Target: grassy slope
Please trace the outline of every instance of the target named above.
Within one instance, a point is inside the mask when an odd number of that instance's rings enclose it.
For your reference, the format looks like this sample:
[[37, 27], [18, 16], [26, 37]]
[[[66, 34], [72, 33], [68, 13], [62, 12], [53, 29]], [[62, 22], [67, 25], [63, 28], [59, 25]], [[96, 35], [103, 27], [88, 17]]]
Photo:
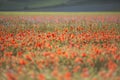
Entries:
[[66, 2], [66, 0], [35, 0], [37, 1], [32, 0], [34, 1], [30, 1], [26, 2], [28, 1], [24, 2], [17, 2], [13, 1], [1, 2], [0, 7], [0, 9], [7, 10], [7, 9], [10, 10], [23, 10], [25, 7], [30, 8], [36, 8], [45, 7], [54, 6], [62, 4]]
[[[75, 6], [80, 5], [78, 6], [86, 5], [101, 4], [101, 5], [110, 3], [116, 5], [117, 3], [117, 7], [113, 6], [113, 9], [110, 9], [114, 11], [115, 9], [116, 11], [116, 7], [118, 12], [120, 6], [118, 6], [119, 2], [118, 4], [119, 0], [114, 0], [116, 1], [110, 0], [109, 1], [107, 0], [106, 1], [102, 0], [98, 1], [100, 0], [90, 0], [92, 1], [84, 0], [28, 0], [30, 1], [26, 0], [28, 1], [24, 0], [26, 1], [22, 0], [21, 1], [17, 0], [7, 0], [9, 1], [4, 0], [0, 0], [0, 10], [4, 10], [8, 11], [9, 10], [18, 10], [16, 11], [23, 10], [33, 10], [34, 12], [34, 9], [38, 9], [36, 10], [41, 11], [41, 9], [48, 8], [49, 11], [49, 7], [54, 8], [57, 6], [61, 7], [64, 6]], [[73, 9], [69, 8], [71, 9], [71, 11], [75, 9]]]

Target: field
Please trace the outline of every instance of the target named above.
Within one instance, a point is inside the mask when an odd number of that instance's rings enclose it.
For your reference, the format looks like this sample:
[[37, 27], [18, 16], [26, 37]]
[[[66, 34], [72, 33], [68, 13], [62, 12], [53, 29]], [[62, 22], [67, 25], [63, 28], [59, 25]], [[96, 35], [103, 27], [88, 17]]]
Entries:
[[72, 13], [45, 12], [38, 13], [32, 12], [0, 12], [0, 80], [120, 80], [120, 13], [101, 12], [101, 13], [97, 12], [93, 13], [92, 12], [84, 13], [76, 13], [70, 12]]

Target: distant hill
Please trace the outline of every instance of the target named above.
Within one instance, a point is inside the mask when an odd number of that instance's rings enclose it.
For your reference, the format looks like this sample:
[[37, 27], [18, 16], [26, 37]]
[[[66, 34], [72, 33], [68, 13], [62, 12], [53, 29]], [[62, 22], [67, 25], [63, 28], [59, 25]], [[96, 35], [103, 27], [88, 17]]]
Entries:
[[0, 11], [120, 11], [120, 0], [0, 0]]
[[34, 8], [41, 8], [45, 7], [54, 6], [66, 3], [67, 0], [0, 0], [0, 10], [28, 10]]

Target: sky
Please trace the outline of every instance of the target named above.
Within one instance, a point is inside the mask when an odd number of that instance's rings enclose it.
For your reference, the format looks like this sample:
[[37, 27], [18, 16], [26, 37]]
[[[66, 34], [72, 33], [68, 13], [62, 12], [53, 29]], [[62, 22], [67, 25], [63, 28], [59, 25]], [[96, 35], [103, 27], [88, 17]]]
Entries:
[[120, 11], [120, 0], [0, 0], [0, 11]]

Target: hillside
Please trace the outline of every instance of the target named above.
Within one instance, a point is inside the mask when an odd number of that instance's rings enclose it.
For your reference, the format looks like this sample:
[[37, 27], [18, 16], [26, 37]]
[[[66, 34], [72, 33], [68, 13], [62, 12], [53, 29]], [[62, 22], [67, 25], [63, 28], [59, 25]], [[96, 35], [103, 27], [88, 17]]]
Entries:
[[120, 1], [118, 0], [0, 0], [0, 11], [120, 11]]
[[66, 0], [0, 0], [0, 10], [28, 10], [34, 8], [40, 8], [54, 6], [62, 4], [66, 2]]

